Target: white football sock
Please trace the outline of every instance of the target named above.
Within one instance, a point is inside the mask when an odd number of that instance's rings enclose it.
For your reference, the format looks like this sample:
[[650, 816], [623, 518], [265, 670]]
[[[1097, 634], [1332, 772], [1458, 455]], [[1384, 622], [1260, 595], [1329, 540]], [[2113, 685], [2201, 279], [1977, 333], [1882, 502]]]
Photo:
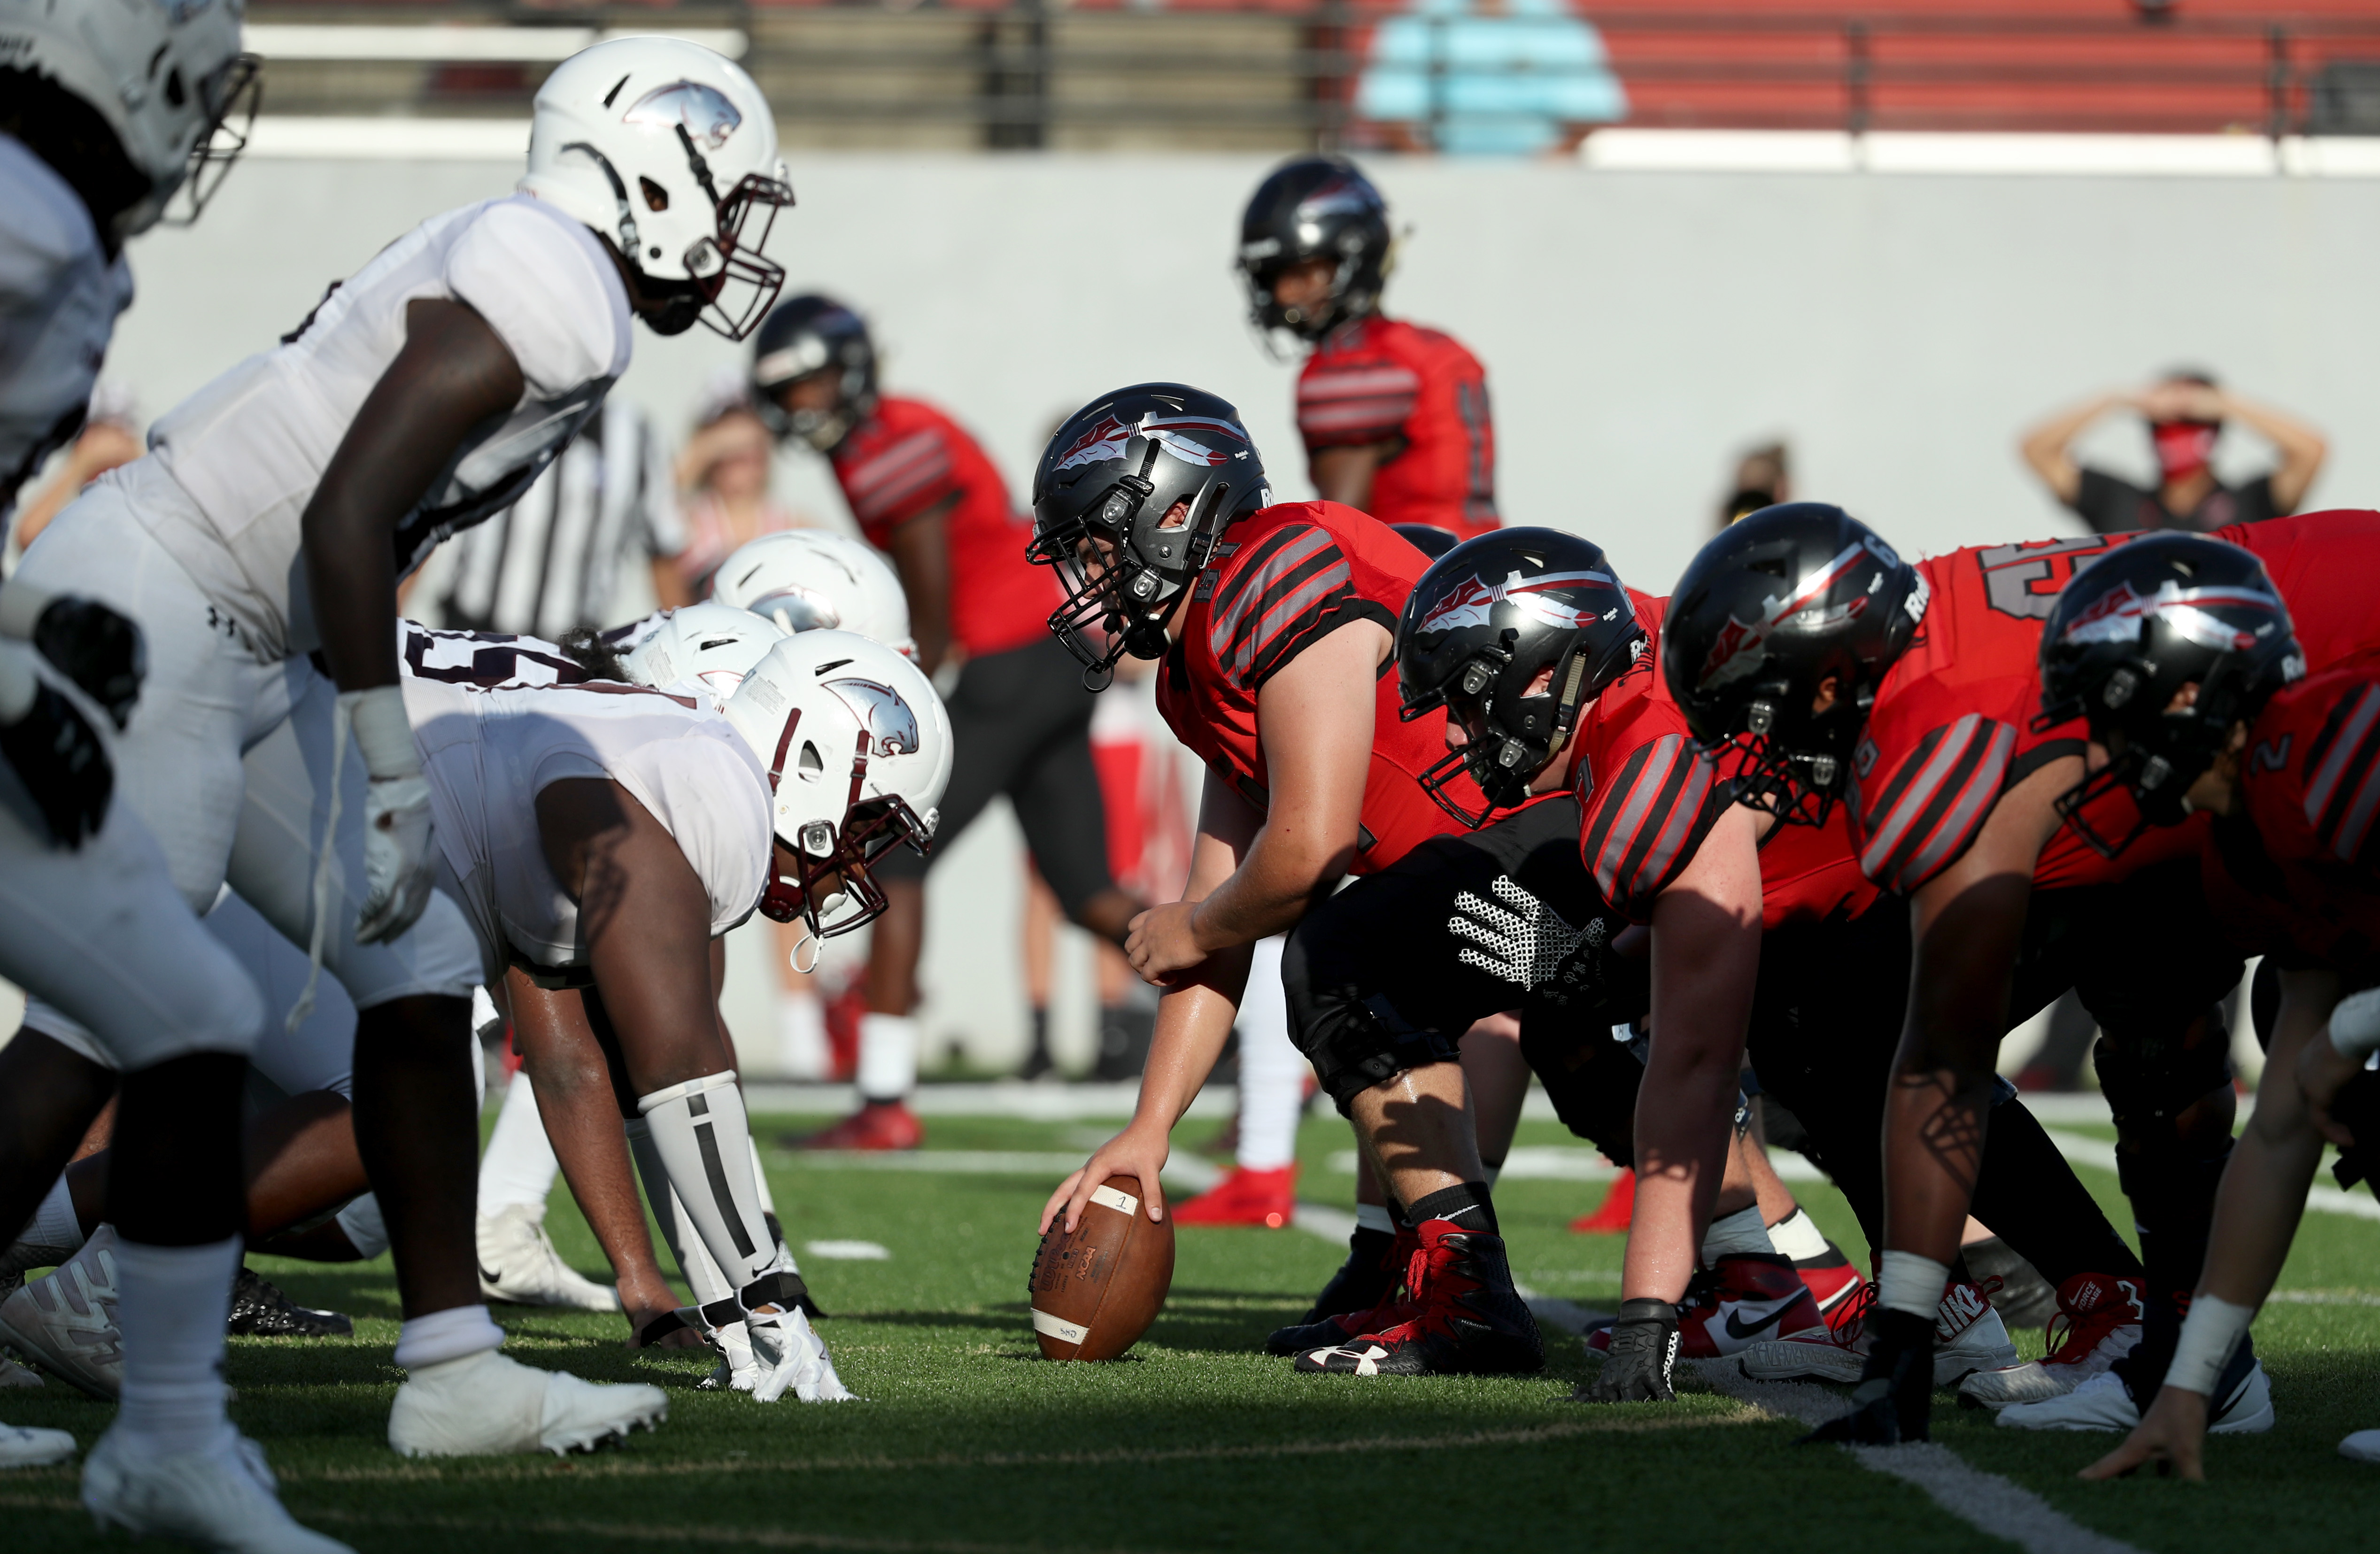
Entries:
[[348, 1202], [335, 1216], [335, 1221], [352, 1246], [363, 1260], [374, 1259], [388, 1249], [390, 1243], [382, 1214], [374, 1194], [367, 1193]]
[[625, 1122], [627, 1137], [651, 1210], [696, 1305], [708, 1305], [735, 1293], [726, 1277], [703, 1246], [672, 1185], [667, 1172], [646, 1119], [641, 1117]]
[[758, 1150], [757, 1141], [747, 1135], [751, 1164], [759, 1205], [764, 1213], [775, 1214], [776, 1207], [764, 1167]]
[[478, 1190], [478, 1213], [484, 1218], [513, 1205], [528, 1205], [541, 1215], [558, 1173], [558, 1159], [547, 1137], [527, 1069], [516, 1074], [507, 1088], [480, 1165]]
[[1390, 1209], [1386, 1206], [1358, 1203], [1355, 1208], [1355, 1218], [1359, 1227], [1392, 1236], [1398, 1228]]
[[742, 1097], [732, 1070], [698, 1078], [639, 1098], [638, 1104], [681, 1206], [702, 1243], [735, 1289], [740, 1291], [775, 1262], [775, 1244], [762, 1219]]
[[79, 1223], [66, 1179], [62, 1173], [44, 1197], [22, 1238], [28, 1242], [70, 1253], [80, 1248], [88, 1238]]
[[1775, 1247], [1755, 1204], [1712, 1222], [1703, 1243], [1701, 1259], [1705, 1266], [1714, 1265], [1720, 1257], [1747, 1254], [1774, 1254]]
[[880, 1103], [904, 1100], [915, 1089], [921, 1037], [917, 1021], [910, 1016], [867, 1013], [861, 1018], [856, 1087], [863, 1100]]
[[1250, 968], [1236, 1023], [1240, 1035], [1238, 1166], [1254, 1171], [1278, 1170], [1293, 1163], [1308, 1065], [1289, 1037], [1286, 1001], [1280, 975], [1283, 939], [1273, 935], [1253, 946]]
[[118, 1428], [140, 1439], [147, 1451], [161, 1455], [200, 1453], [216, 1447], [227, 1430], [222, 1366], [232, 1284], [242, 1257], [243, 1240], [236, 1235], [215, 1244], [184, 1247], [153, 1246], [118, 1238], [113, 1253], [118, 1278], [119, 1299], [115, 1317], [122, 1340], [123, 1369]]
[[1827, 1256], [1829, 1243], [1804, 1208], [1797, 1206], [1791, 1215], [1767, 1229], [1769, 1238], [1777, 1253], [1797, 1261]]
[[789, 994], [781, 994], [778, 1004], [778, 1063], [781, 1074], [786, 1078], [810, 1081], [822, 1080], [830, 1076], [831, 1051], [820, 1003], [815, 996]]
[[1879, 1258], [1877, 1305], [1933, 1320], [1937, 1317], [1949, 1275], [1949, 1266], [1914, 1253], [1886, 1250]]
[[472, 1304], [404, 1319], [393, 1359], [399, 1367], [409, 1370], [443, 1364], [500, 1347], [505, 1339], [502, 1329], [493, 1322], [484, 1305]]

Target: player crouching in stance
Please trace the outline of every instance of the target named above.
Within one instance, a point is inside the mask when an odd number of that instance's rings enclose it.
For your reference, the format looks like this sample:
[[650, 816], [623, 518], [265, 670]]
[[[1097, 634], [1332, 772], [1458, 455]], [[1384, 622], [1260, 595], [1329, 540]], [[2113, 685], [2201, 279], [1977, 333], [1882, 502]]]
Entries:
[[[2342, 1180], [2369, 1166], [2380, 1107], [2380, 1079], [2363, 1066], [2380, 1042], [2380, 968], [2371, 957], [2380, 935], [2380, 877], [2368, 840], [2379, 771], [2371, 732], [2380, 709], [2380, 668], [2367, 659], [2306, 678], [2306, 660], [2287, 605], [2255, 554], [2208, 537], [2160, 534], [2137, 540], [2069, 584], [2045, 630], [2040, 655], [2045, 718], [2083, 717], [2095, 747], [2094, 781], [2121, 783], [2149, 822], [2173, 827], [2197, 812], [2216, 817], [2200, 859], [2207, 893], [2226, 925], [2277, 968], [2281, 995], [2255, 1108], [2221, 1177], [2206, 1259], [2162, 1386], [2143, 1414], [2107, 1378], [2071, 1402], [2104, 1400], [2108, 1427], [2138, 1423], [2123, 1445], [2083, 1472], [2086, 1478], [2114, 1477], [2151, 1462], [2201, 1479], [2205, 1434], [2258, 1427], [2220, 1417], [2223, 1381], [2285, 1259], [2327, 1137], [2354, 1152], [2341, 1159]], [[2349, 1456], [2380, 1461], [2380, 1432], [2365, 1432], [2340, 1443]]]

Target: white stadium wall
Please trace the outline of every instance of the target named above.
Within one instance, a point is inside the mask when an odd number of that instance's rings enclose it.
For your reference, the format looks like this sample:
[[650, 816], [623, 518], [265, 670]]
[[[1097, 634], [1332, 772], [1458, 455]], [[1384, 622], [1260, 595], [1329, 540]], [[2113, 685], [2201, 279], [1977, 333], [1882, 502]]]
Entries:
[[[1916, 552], [2071, 528], [2029, 480], [2013, 452], [2019, 427], [2062, 402], [2185, 361], [2313, 419], [2335, 444], [2317, 504], [2380, 503], [2380, 375], [2372, 365], [2380, 335], [2380, 182], [2358, 178], [1665, 172], [1382, 159], [1372, 165], [1408, 236], [1389, 296], [1393, 311], [1458, 333], [1487, 362], [1497, 412], [1501, 504], [1509, 521], [1574, 528], [1602, 542], [1633, 586], [1663, 593], [1709, 528], [1736, 450], [1761, 437], [1790, 439], [1800, 494], [1840, 502]], [[1053, 419], [1093, 393], [1135, 380], [1177, 377], [1223, 394], [1243, 407], [1285, 495], [1307, 495], [1291, 419], [1292, 369], [1268, 358], [1243, 323], [1244, 299], [1228, 262], [1240, 203], [1267, 164], [1242, 158], [805, 156], [793, 169], [799, 201], [772, 246], [796, 287], [832, 289], [871, 316], [889, 359], [889, 386], [937, 399], [979, 433], [1019, 490]], [[294, 325], [335, 279], [427, 213], [510, 187], [503, 163], [257, 159], [239, 167], [195, 229], [154, 233], [132, 250], [140, 292], [108, 364], [151, 414]], [[952, 860], [948, 883], [1001, 907], [970, 925], [941, 890], [928, 973], [931, 1029], [997, 1062], [1022, 1050], [1024, 1019], [1013, 944], [1011, 842], [984, 836]], [[740, 362], [739, 349], [700, 332], [668, 342], [640, 334], [624, 391], [679, 432], [711, 374]], [[814, 462], [786, 462], [786, 495], [813, 513], [840, 511]], [[2146, 467], [2138, 431], [2117, 424], [2095, 439], [2110, 464]], [[746, 1042], [764, 1027], [749, 976], [738, 977]], [[2231, 437], [2225, 466], [2252, 468], [2263, 450]], [[1086, 1015], [1077, 997], [1062, 1025], [1079, 1051]]]

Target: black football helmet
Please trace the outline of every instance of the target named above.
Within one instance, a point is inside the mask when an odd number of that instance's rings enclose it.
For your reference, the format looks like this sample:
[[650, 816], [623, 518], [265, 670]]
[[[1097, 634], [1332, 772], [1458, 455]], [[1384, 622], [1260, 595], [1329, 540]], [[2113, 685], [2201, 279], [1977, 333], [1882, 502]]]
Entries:
[[1026, 559], [1058, 568], [1067, 597], [1049, 619], [1050, 630], [1089, 671], [1085, 683], [1101, 687], [1122, 653], [1154, 659], [1165, 651], [1164, 625], [1230, 521], [1271, 502], [1261, 459], [1234, 407], [1220, 397], [1182, 384], [1136, 384], [1099, 397], [1066, 419], [1052, 436], [1037, 467], [1032, 492], [1035, 532]]
[[[1919, 629], [1930, 597], [1925, 577], [1864, 525], [1834, 505], [1791, 502], [1750, 513], [1706, 544], [1682, 576], [1663, 620], [1659, 650], [1665, 678], [1697, 742], [1734, 788], [1736, 800], [1796, 823], [1823, 824], [1849, 777], [1852, 755], [1879, 684]], [[1836, 682], [1833, 704], [1822, 714], [1813, 709], [1829, 677]]]
[[[1496, 809], [1516, 806], [1528, 797], [1528, 784], [1566, 745], [1580, 710], [1635, 662], [1647, 640], [1629, 598], [1600, 548], [1571, 533], [1542, 528], [1512, 528], [1463, 541], [1435, 562], [1416, 582], [1401, 615], [1396, 642], [1402, 718], [1409, 722], [1442, 706], [1467, 740], [1433, 765], [1419, 780], [1426, 792], [1450, 815], [1475, 829]], [[1474, 815], [1444, 792], [1453, 775], [1466, 768], [1487, 798], [1487, 807]]]
[[[759, 415], [779, 441], [797, 436], [821, 453], [831, 453], [875, 407], [877, 396], [877, 357], [865, 322], [851, 309], [828, 297], [815, 294], [788, 298], [771, 310], [756, 334], [751, 375], [752, 397]], [[778, 395], [794, 381], [839, 367], [842, 370], [832, 410], [787, 410]]]
[[[2079, 574], [2062, 589], [2039, 643], [2044, 710], [2033, 723], [2037, 733], [2081, 717], [2110, 759], [2056, 801], [2062, 819], [2095, 850], [2112, 858], [2151, 825], [2179, 825], [2189, 814], [2185, 794], [2227, 743], [2233, 724], [2252, 719], [2274, 692], [2305, 674], [2306, 664], [2288, 609], [2258, 557], [2244, 549], [2206, 536], [2166, 531], [2119, 546]], [[2127, 834], [2111, 840], [2088, 820], [2087, 806], [2119, 785], [2131, 792], [2141, 817]], [[2178, 691], [2195, 684], [2195, 700], [2185, 708], [2172, 706]]]
[[1390, 524], [1394, 531], [1433, 560], [1441, 557], [1461, 541], [1453, 531], [1438, 525], [1415, 522]]
[[[1296, 158], [1277, 167], [1258, 188], [1244, 213], [1238, 261], [1249, 291], [1252, 318], [1260, 330], [1286, 329], [1306, 342], [1318, 341], [1342, 322], [1371, 312], [1378, 305], [1391, 261], [1392, 242], [1385, 201], [1365, 175], [1347, 158], [1317, 155]], [[1329, 258], [1338, 264], [1327, 300], [1313, 309], [1282, 308], [1273, 297], [1274, 282], [1288, 266], [1317, 258]]]

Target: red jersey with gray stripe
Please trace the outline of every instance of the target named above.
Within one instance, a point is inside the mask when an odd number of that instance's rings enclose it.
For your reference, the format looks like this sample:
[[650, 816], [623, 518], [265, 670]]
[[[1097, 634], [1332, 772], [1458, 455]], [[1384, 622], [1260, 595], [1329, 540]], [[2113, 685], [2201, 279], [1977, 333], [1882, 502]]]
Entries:
[[893, 530], [943, 504], [952, 586], [951, 609], [953, 639], [973, 657], [1026, 646], [1046, 635], [1048, 618], [1056, 602], [1050, 577], [1025, 560], [1031, 522], [1012, 504], [1003, 480], [978, 443], [950, 418], [921, 401], [889, 396], [832, 452], [832, 466], [855, 518], [871, 544], [889, 550]]
[[1297, 388], [1298, 424], [1309, 455], [1328, 448], [1392, 443], [1397, 448], [1377, 469], [1368, 511], [1384, 523], [1423, 523], [1446, 528], [1465, 540], [1500, 526], [1494, 493], [1494, 436], [1484, 369], [1461, 343], [1440, 332], [1375, 315], [1352, 322], [1330, 334], [1303, 366]]
[[[1863, 871], [1885, 891], [1912, 892], [1965, 853], [2001, 794], [2053, 759], [2083, 754], [2087, 738], [2081, 720], [2037, 732], [2039, 636], [2059, 590], [2075, 571], [2134, 536], [2120, 534], [1960, 550], [1918, 564], [1931, 591], [1925, 620], [1912, 646], [1883, 681], [1852, 764], [1851, 827]], [[2368, 579], [2380, 571], [2380, 513], [2338, 510], [2222, 528], [2213, 536], [2257, 552], [2289, 603], [2311, 665], [2319, 668], [2350, 655], [2372, 627]], [[2104, 883], [2200, 846], [2203, 821], [2147, 832], [2114, 860], [2102, 858], [2063, 826], [2042, 849], [2033, 878], [2036, 889]], [[2130, 831], [2135, 818], [2129, 795], [2119, 792], [2099, 799], [2094, 823], [2113, 835]]]
[[[1393, 635], [1399, 613], [1429, 559], [1383, 524], [1342, 504], [1276, 504], [1228, 526], [1176, 620], [1177, 640], [1165, 659], [1158, 687], [1158, 707], [1175, 734], [1224, 783], [1261, 812], [1269, 809], [1270, 781], [1257, 729], [1257, 708], [1263, 686], [1302, 650], [1352, 620], [1373, 619]], [[1416, 778], [1444, 753], [1442, 717], [1402, 722], [1393, 660], [1376, 679], [1373, 741], [1360, 816], [1360, 847], [1351, 871], [1364, 874], [1388, 867], [1425, 839], [1461, 829], [1421, 788]], [[1452, 796], [1475, 811], [1485, 800], [1463, 776], [1452, 785]]]
[[1696, 753], [1683, 716], [1659, 672], [1658, 640], [1667, 601], [1629, 591], [1631, 602], [1648, 635], [1634, 663], [1581, 710], [1572, 748], [1570, 785], [1582, 805], [1581, 858], [1609, 906], [1635, 922], [1648, 921], [1656, 899], [1683, 870], [1729, 802], [1709, 761]]

